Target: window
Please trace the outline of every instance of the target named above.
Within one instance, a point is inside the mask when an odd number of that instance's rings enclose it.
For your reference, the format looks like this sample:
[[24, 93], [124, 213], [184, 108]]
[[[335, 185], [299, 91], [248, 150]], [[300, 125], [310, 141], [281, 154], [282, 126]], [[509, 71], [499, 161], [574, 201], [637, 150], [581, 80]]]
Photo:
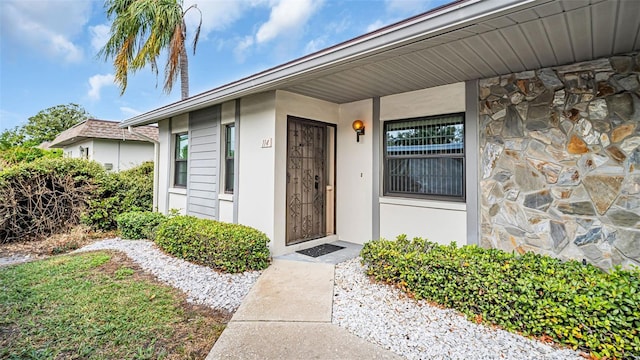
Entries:
[[175, 167], [174, 186], [182, 187], [186, 187], [187, 183], [187, 175], [188, 143], [188, 134], [186, 133], [176, 134], [175, 151]]
[[464, 200], [464, 114], [453, 114], [434, 117], [399, 120], [385, 122], [384, 127], [385, 142], [384, 147], [384, 183], [385, 195], [392, 195], [454, 200]]
[[86, 148], [81, 146], [79, 147], [80, 153], [80, 158], [89, 159], [89, 149], [87, 146]]
[[225, 178], [224, 189], [225, 193], [233, 193], [234, 189], [234, 169], [235, 147], [235, 128], [234, 124], [230, 124], [225, 127], [225, 165], [224, 163]]

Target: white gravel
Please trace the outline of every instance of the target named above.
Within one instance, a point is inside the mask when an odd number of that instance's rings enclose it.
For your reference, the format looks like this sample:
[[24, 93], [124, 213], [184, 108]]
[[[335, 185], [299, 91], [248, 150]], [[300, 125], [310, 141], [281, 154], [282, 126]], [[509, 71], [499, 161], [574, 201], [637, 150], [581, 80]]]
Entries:
[[[336, 265], [333, 310], [333, 322], [358, 336], [409, 359], [583, 359], [579, 353], [565, 349], [558, 349], [543, 343], [501, 330], [472, 323], [456, 311], [435, 307], [425, 302], [412, 300], [399, 290], [387, 285], [373, 283], [365, 274], [359, 257]], [[89, 245], [77, 251], [87, 251], [107, 249], [122, 251], [143, 268], [153, 274], [160, 280], [185, 292], [189, 301], [232, 312], [236, 310], [261, 273], [256, 271], [239, 274], [225, 274], [166, 255], [156, 248], [153, 242], [109, 239]]]
[[253, 286], [261, 272], [254, 271], [237, 274], [228, 274], [217, 272], [207, 267], [193, 264], [164, 254], [151, 241], [133, 240], [109, 239], [90, 244], [74, 252], [101, 250], [105, 249], [122, 251], [145, 270], [153, 274], [161, 281], [183, 291], [187, 294], [189, 302], [208, 306], [212, 308], [233, 312], [238, 308], [242, 300]]
[[359, 257], [336, 265], [335, 276], [333, 322], [358, 336], [392, 351], [408, 359], [584, 359], [576, 352], [565, 349], [557, 349], [546, 344], [504, 331], [487, 327], [470, 322], [456, 311], [434, 307], [423, 301], [416, 301], [409, 298], [399, 290], [390, 286], [373, 283], [365, 274]]

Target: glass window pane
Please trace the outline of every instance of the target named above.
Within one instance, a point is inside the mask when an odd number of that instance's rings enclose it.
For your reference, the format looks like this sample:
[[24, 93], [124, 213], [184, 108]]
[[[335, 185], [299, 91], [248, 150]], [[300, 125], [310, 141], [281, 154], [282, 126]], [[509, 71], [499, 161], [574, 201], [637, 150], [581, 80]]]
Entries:
[[440, 196], [464, 198], [464, 119], [463, 114], [457, 114], [435, 117], [411, 119], [386, 122], [384, 127], [385, 133], [385, 190], [389, 193], [425, 196]]
[[225, 163], [225, 192], [229, 192], [232, 193], [234, 189], [234, 160], [233, 158], [231, 159], [227, 159]]
[[226, 193], [233, 193], [234, 185], [234, 167], [235, 145], [235, 125], [227, 125], [225, 133], [225, 164], [224, 173], [225, 179], [224, 188]]
[[180, 186], [186, 186], [187, 182], [187, 161], [176, 161], [175, 166], [176, 169], [175, 174], [175, 185]]
[[234, 157], [235, 149], [235, 126], [231, 125], [230, 125], [226, 127], [226, 157], [228, 158], [232, 158]]
[[464, 162], [462, 158], [425, 158], [417, 159], [403, 158], [401, 159], [389, 159], [387, 162], [388, 180], [389, 179], [388, 191], [400, 193], [454, 196], [462, 196], [464, 183], [463, 180]]
[[184, 133], [176, 135], [175, 152], [175, 160], [174, 165], [175, 169], [174, 178], [174, 186], [187, 186], [187, 172], [188, 164], [187, 166], [188, 150], [188, 134]]
[[186, 160], [188, 156], [188, 135], [186, 134], [179, 134], [176, 138], [176, 160]]

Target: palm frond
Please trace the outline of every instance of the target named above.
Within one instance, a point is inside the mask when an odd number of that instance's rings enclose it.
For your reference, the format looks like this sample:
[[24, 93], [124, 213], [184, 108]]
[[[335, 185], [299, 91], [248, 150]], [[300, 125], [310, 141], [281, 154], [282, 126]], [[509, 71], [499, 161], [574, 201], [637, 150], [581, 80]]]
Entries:
[[[112, 22], [110, 32], [110, 37], [102, 49], [98, 52], [98, 56], [107, 60], [113, 59], [115, 74], [115, 82], [120, 86], [122, 94], [126, 90], [128, 73], [135, 72], [149, 65], [154, 73], [158, 76], [157, 59], [165, 49], [168, 53], [168, 57], [165, 72], [165, 83], [164, 90], [169, 93], [173, 85], [187, 61], [185, 50], [186, 27], [184, 21], [184, 14], [191, 9], [197, 9], [200, 13], [200, 22], [196, 30], [193, 46], [195, 51], [202, 23], [202, 15], [197, 6], [193, 5], [184, 11], [182, 0], [105, 0], [105, 7], [107, 16]], [[185, 57], [180, 56], [184, 53]]]

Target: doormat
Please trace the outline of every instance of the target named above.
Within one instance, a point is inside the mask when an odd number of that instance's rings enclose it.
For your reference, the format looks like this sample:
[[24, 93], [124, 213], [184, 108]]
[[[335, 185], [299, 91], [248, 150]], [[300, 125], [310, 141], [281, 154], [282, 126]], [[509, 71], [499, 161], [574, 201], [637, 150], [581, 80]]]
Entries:
[[298, 253], [312, 257], [316, 258], [342, 249], [345, 247], [331, 244], [322, 244], [317, 246], [307, 249], [296, 251]]

